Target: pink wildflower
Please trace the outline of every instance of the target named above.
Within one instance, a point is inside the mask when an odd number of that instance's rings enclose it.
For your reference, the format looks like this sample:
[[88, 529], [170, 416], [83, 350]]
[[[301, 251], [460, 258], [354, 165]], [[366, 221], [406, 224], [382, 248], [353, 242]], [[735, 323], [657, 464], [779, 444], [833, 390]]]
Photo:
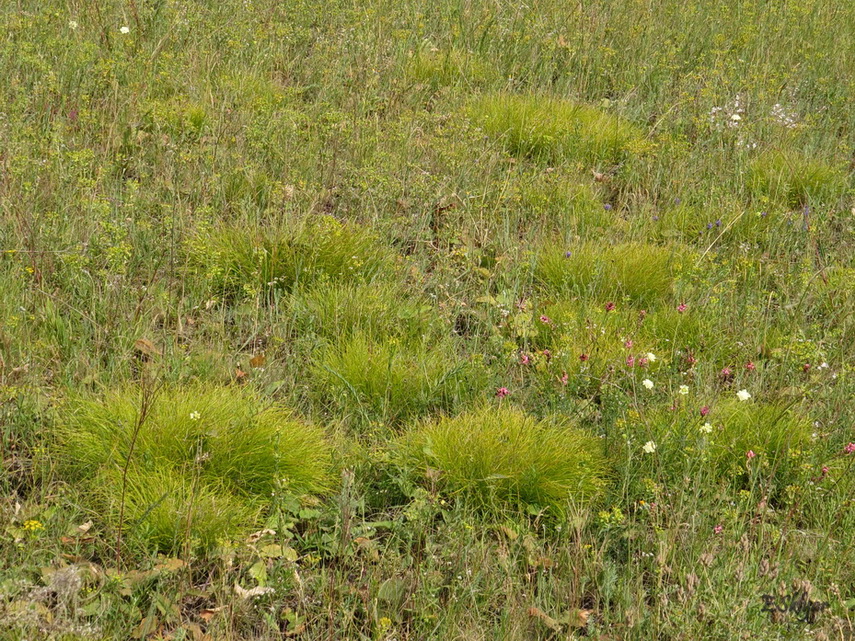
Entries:
[[718, 535], [722, 532], [724, 528], [721, 524], [717, 524], [713, 529], [714, 534]]
[[526, 365], [530, 364], [530, 356], [526, 354], [522, 353], [524, 354], [521, 354], [520, 359], [521, 364]]
[[566, 371], [564, 371], [560, 379], [561, 384], [565, 386], [568, 384], [569, 378], [569, 377]]
[[848, 455], [849, 454], [855, 453], [855, 442], [849, 442], [844, 448], [844, 453]]
[[679, 313], [681, 313], [685, 312], [688, 308], [686, 304], [681, 302], [676, 308]]
[[616, 305], [614, 302], [608, 301], [605, 306], [605, 311], [610, 312], [616, 309]]
[[749, 460], [754, 458], [755, 456], [756, 458], [756, 453], [753, 452], [753, 450], [750, 450], [746, 452], [746, 456]]
[[589, 358], [588, 354], [584, 353], [582, 353], [579, 357], [582, 362], [589, 360]]
[[645, 357], [640, 357], [637, 362], [638, 366], [644, 368], [642, 367], [646, 367], [648, 363], [648, 359]]
[[499, 387], [496, 392], [496, 396], [499, 398], [503, 398], [509, 395], [510, 391], [505, 387]]
[[756, 368], [755, 364], [750, 361], [746, 363], [745, 368], [746, 370], [750, 371], [754, 371]]
[[633, 347], [633, 341], [631, 340], [627, 340], [626, 342], [625, 340], [624, 346], [625, 348], [630, 349]]
[[635, 363], [635, 359], [632, 355], [628, 355], [626, 359], [626, 363], [627, 367], [633, 367]]
[[701, 407], [700, 412], [700, 416], [704, 417], [708, 415], [710, 411], [710, 407], [706, 405]]
[[551, 323], [551, 319], [547, 316], [545, 315], [541, 315], [540, 317], [540, 321], [543, 323], [547, 324]]

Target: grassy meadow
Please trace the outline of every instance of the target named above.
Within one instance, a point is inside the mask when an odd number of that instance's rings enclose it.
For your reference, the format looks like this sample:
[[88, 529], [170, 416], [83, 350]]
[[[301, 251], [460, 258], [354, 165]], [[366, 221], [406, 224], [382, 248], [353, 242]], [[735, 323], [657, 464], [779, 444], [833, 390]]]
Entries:
[[528, 3], [497, 0], [6, 0], [0, 7], [0, 639], [315, 640], [852, 640], [855, 633], [855, 4], [838, 0], [532, 0]]

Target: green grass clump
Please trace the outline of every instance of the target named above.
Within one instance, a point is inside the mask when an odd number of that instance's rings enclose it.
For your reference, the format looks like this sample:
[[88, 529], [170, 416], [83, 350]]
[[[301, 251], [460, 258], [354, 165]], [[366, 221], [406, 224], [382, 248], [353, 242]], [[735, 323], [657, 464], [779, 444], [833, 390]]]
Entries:
[[530, 225], [536, 221], [541, 220], [560, 232], [570, 230], [583, 237], [603, 234], [603, 230], [616, 226], [620, 227], [621, 219], [614, 211], [607, 210], [602, 199], [595, 188], [577, 176], [567, 176], [557, 172], [539, 172], [537, 175], [520, 180], [521, 184], [515, 190], [515, 204], [521, 215], [520, 223]]
[[[186, 548], [210, 550], [220, 543], [234, 538], [258, 524], [263, 513], [263, 502], [249, 501], [220, 485], [196, 481], [191, 474], [180, 474], [167, 467], [154, 466], [149, 469], [131, 469], [127, 479], [127, 490], [124, 500], [124, 526], [131, 543], [142, 549], [154, 549], [162, 551], [182, 551]], [[122, 471], [113, 468], [93, 477], [91, 499], [102, 514], [107, 514], [116, 524], [121, 510]]]
[[[707, 486], [723, 485], [738, 489], [760, 484], [766, 494], [780, 500], [781, 492], [789, 485], [798, 484], [804, 479], [803, 456], [810, 447], [813, 428], [809, 419], [792, 407], [779, 402], [737, 401], [735, 390], [729, 392], [705, 417], [697, 414], [698, 405], [689, 402], [683, 407], [648, 409], [637, 426], [636, 440], [638, 444], [651, 440], [657, 444], [656, 458], [664, 475], [673, 475], [674, 483], [688, 476]], [[670, 398], [679, 397], [675, 386], [663, 392]]]
[[513, 407], [485, 407], [455, 417], [422, 424], [403, 439], [403, 451], [410, 462], [423, 474], [435, 469], [441, 476], [441, 483], [448, 492], [462, 496], [484, 509], [530, 506], [549, 509], [557, 514], [565, 511], [569, 501], [587, 501], [596, 496], [604, 487], [608, 470], [599, 440], [572, 426], [540, 421]]
[[589, 296], [597, 298], [617, 298], [626, 297], [634, 303], [647, 304], [666, 298], [671, 294], [677, 267], [675, 248], [635, 243], [612, 245], [586, 243], [570, 247], [554, 245], [547, 246], [538, 258], [535, 273], [536, 279], [549, 294], [569, 293], [579, 296]]
[[567, 160], [589, 163], [617, 163], [630, 154], [643, 151], [647, 146], [641, 131], [626, 120], [597, 108], [568, 100], [536, 95], [515, 95], [501, 93], [485, 95], [475, 100], [470, 107], [470, 115], [490, 136], [502, 139], [509, 152], [515, 155], [542, 159], [548, 162]]
[[319, 280], [340, 281], [369, 281], [389, 260], [389, 252], [379, 246], [373, 234], [355, 225], [344, 224], [329, 216], [324, 216], [301, 224], [284, 227], [248, 229], [235, 225], [223, 225], [199, 235], [191, 244], [191, 252], [194, 262], [208, 281], [213, 293], [229, 297], [242, 296], [252, 297], [279, 291], [289, 291], [298, 285], [305, 285]]
[[765, 152], [751, 163], [748, 179], [749, 188], [755, 196], [766, 197], [775, 202], [791, 207], [795, 207], [829, 201], [840, 196], [845, 188], [845, 178], [840, 170], [824, 161], [791, 150], [783, 151], [776, 151]]
[[458, 49], [453, 48], [448, 50], [428, 49], [423, 49], [414, 54], [406, 69], [408, 77], [417, 82], [428, 85], [434, 89], [461, 81], [473, 84], [483, 83], [494, 74], [484, 62], [473, 55]]
[[408, 295], [402, 288], [380, 284], [344, 283], [314, 287], [295, 293], [291, 306], [291, 311], [300, 334], [311, 334], [331, 339], [360, 333], [378, 339], [392, 336], [418, 338], [429, 332], [432, 325], [433, 308], [425, 301]]
[[57, 435], [58, 447], [65, 476], [82, 487], [93, 511], [104, 514], [112, 527], [118, 524], [122, 489], [121, 474], [130, 455], [124, 527], [144, 543], [160, 545], [167, 541], [177, 541], [189, 522], [189, 535], [207, 544], [225, 535], [234, 535], [257, 524], [255, 517], [262, 511], [275, 487], [283, 486], [296, 494], [325, 493], [330, 487], [331, 454], [321, 429], [295, 420], [284, 409], [263, 406], [260, 399], [244, 389], [203, 386], [169, 388], [156, 395], [140, 424], [141, 398], [139, 389], [129, 387], [110, 391], [101, 398], [79, 397], [67, 402]]
[[461, 401], [470, 397], [480, 387], [477, 369], [473, 364], [459, 358], [455, 346], [449, 340], [438, 343], [409, 343], [392, 338], [383, 341], [373, 340], [362, 334], [356, 334], [328, 346], [313, 368], [316, 386], [322, 399], [352, 417], [392, 424], [433, 411], [450, 411]]
[[813, 429], [809, 420], [791, 408], [778, 404], [765, 404], [751, 401], [739, 402], [734, 400], [726, 403], [716, 409], [712, 423], [720, 428], [714, 434], [712, 440], [712, 455], [722, 471], [732, 470], [736, 467], [744, 467], [747, 452], [751, 451], [758, 455], [760, 464], [766, 465], [768, 471], [774, 471], [776, 484], [782, 488], [791, 478], [791, 474], [795, 472], [792, 455], [809, 445]]

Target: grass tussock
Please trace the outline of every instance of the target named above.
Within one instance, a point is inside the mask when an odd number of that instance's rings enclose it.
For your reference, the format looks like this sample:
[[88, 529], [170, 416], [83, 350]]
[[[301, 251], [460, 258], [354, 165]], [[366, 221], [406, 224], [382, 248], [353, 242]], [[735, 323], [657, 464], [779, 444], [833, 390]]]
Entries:
[[401, 288], [377, 283], [343, 283], [311, 288], [297, 292], [292, 300], [290, 309], [300, 335], [314, 335], [327, 339], [333, 339], [360, 334], [380, 340], [390, 337], [407, 338], [420, 338], [430, 333], [434, 324], [431, 306], [422, 299], [411, 296]]
[[251, 392], [235, 388], [196, 386], [165, 389], [156, 396], [141, 420], [142, 399], [139, 389], [130, 387], [109, 391], [101, 397], [76, 397], [65, 405], [57, 436], [62, 465], [68, 477], [86, 489], [92, 511], [102, 514], [112, 528], [118, 525], [122, 490], [122, 472], [127, 464], [128, 473], [125, 526], [139, 540], [157, 545], [181, 539], [183, 526], [191, 529], [186, 534], [208, 544], [228, 534], [233, 536], [257, 524], [255, 517], [262, 512], [274, 488], [280, 487], [296, 494], [322, 494], [330, 489], [331, 452], [320, 429], [295, 419], [284, 409], [267, 406]]
[[519, 156], [536, 158], [555, 163], [563, 161], [606, 164], [616, 164], [630, 154], [643, 152], [648, 147], [639, 128], [616, 115], [591, 106], [547, 96], [531, 96], [500, 93], [481, 96], [471, 103], [469, 114], [490, 136], [502, 140], [510, 153]]
[[450, 411], [460, 403], [472, 397], [481, 387], [479, 372], [475, 364], [459, 359], [455, 345], [450, 341], [433, 344], [421, 342], [406, 342], [394, 339], [378, 341], [361, 334], [356, 334], [329, 345], [320, 356], [313, 370], [315, 387], [320, 398], [328, 405], [347, 415], [384, 424], [393, 424], [429, 413]]
[[596, 496], [604, 487], [608, 470], [599, 440], [572, 426], [540, 421], [513, 407], [486, 407], [481, 409], [423, 424], [405, 437], [403, 447], [407, 457], [423, 475], [438, 473], [442, 488], [452, 495], [460, 497], [485, 510], [500, 510], [510, 507], [548, 508], [552, 513], [563, 513], [570, 502], [584, 502]]
[[318, 281], [349, 282], [369, 281], [385, 266], [390, 265], [389, 252], [380, 246], [372, 233], [355, 225], [344, 224], [326, 215], [310, 221], [283, 227], [248, 229], [233, 225], [220, 225], [198, 236], [191, 244], [191, 254], [200, 274], [207, 280], [212, 293], [232, 297], [252, 297], [290, 290], [299, 285], [307, 285]]
[[549, 245], [542, 250], [538, 258], [535, 271], [536, 278], [544, 290], [552, 294], [563, 293], [586, 297], [614, 299], [626, 298], [637, 304], [648, 304], [670, 297], [679, 264], [688, 257], [678, 247], [633, 243], [606, 245], [586, 243], [572, 246]]
[[774, 473], [774, 480], [779, 489], [794, 481], [793, 475], [798, 472], [798, 458], [801, 451], [809, 445], [814, 429], [809, 421], [795, 410], [781, 404], [769, 404], [749, 402], [741, 402], [734, 400], [717, 409], [713, 424], [717, 426], [712, 441], [712, 454], [722, 470], [730, 470], [735, 466], [744, 466], [747, 452], [751, 452], [760, 457], [758, 462]]
[[473, 54], [454, 48], [443, 50], [432, 48], [422, 48], [412, 56], [407, 65], [406, 70], [407, 76], [416, 82], [427, 85], [434, 89], [462, 82], [471, 85], [483, 84], [496, 74], [486, 63]]
[[749, 169], [748, 184], [751, 191], [754, 195], [792, 208], [814, 204], [829, 203], [833, 200], [842, 196], [845, 189], [845, 177], [839, 169], [823, 160], [789, 150], [784, 151], [776, 150], [762, 154], [752, 162]]

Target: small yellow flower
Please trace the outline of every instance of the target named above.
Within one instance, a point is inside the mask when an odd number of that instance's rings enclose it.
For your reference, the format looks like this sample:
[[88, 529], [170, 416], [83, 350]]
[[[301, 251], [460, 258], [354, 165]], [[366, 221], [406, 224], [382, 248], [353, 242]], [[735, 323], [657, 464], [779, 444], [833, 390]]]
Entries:
[[36, 520], [28, 520], [24, 522], [23, 527], [25, 530], [34, 532], [40, 530], [44, 529], [44, 525], [40, 521]]

